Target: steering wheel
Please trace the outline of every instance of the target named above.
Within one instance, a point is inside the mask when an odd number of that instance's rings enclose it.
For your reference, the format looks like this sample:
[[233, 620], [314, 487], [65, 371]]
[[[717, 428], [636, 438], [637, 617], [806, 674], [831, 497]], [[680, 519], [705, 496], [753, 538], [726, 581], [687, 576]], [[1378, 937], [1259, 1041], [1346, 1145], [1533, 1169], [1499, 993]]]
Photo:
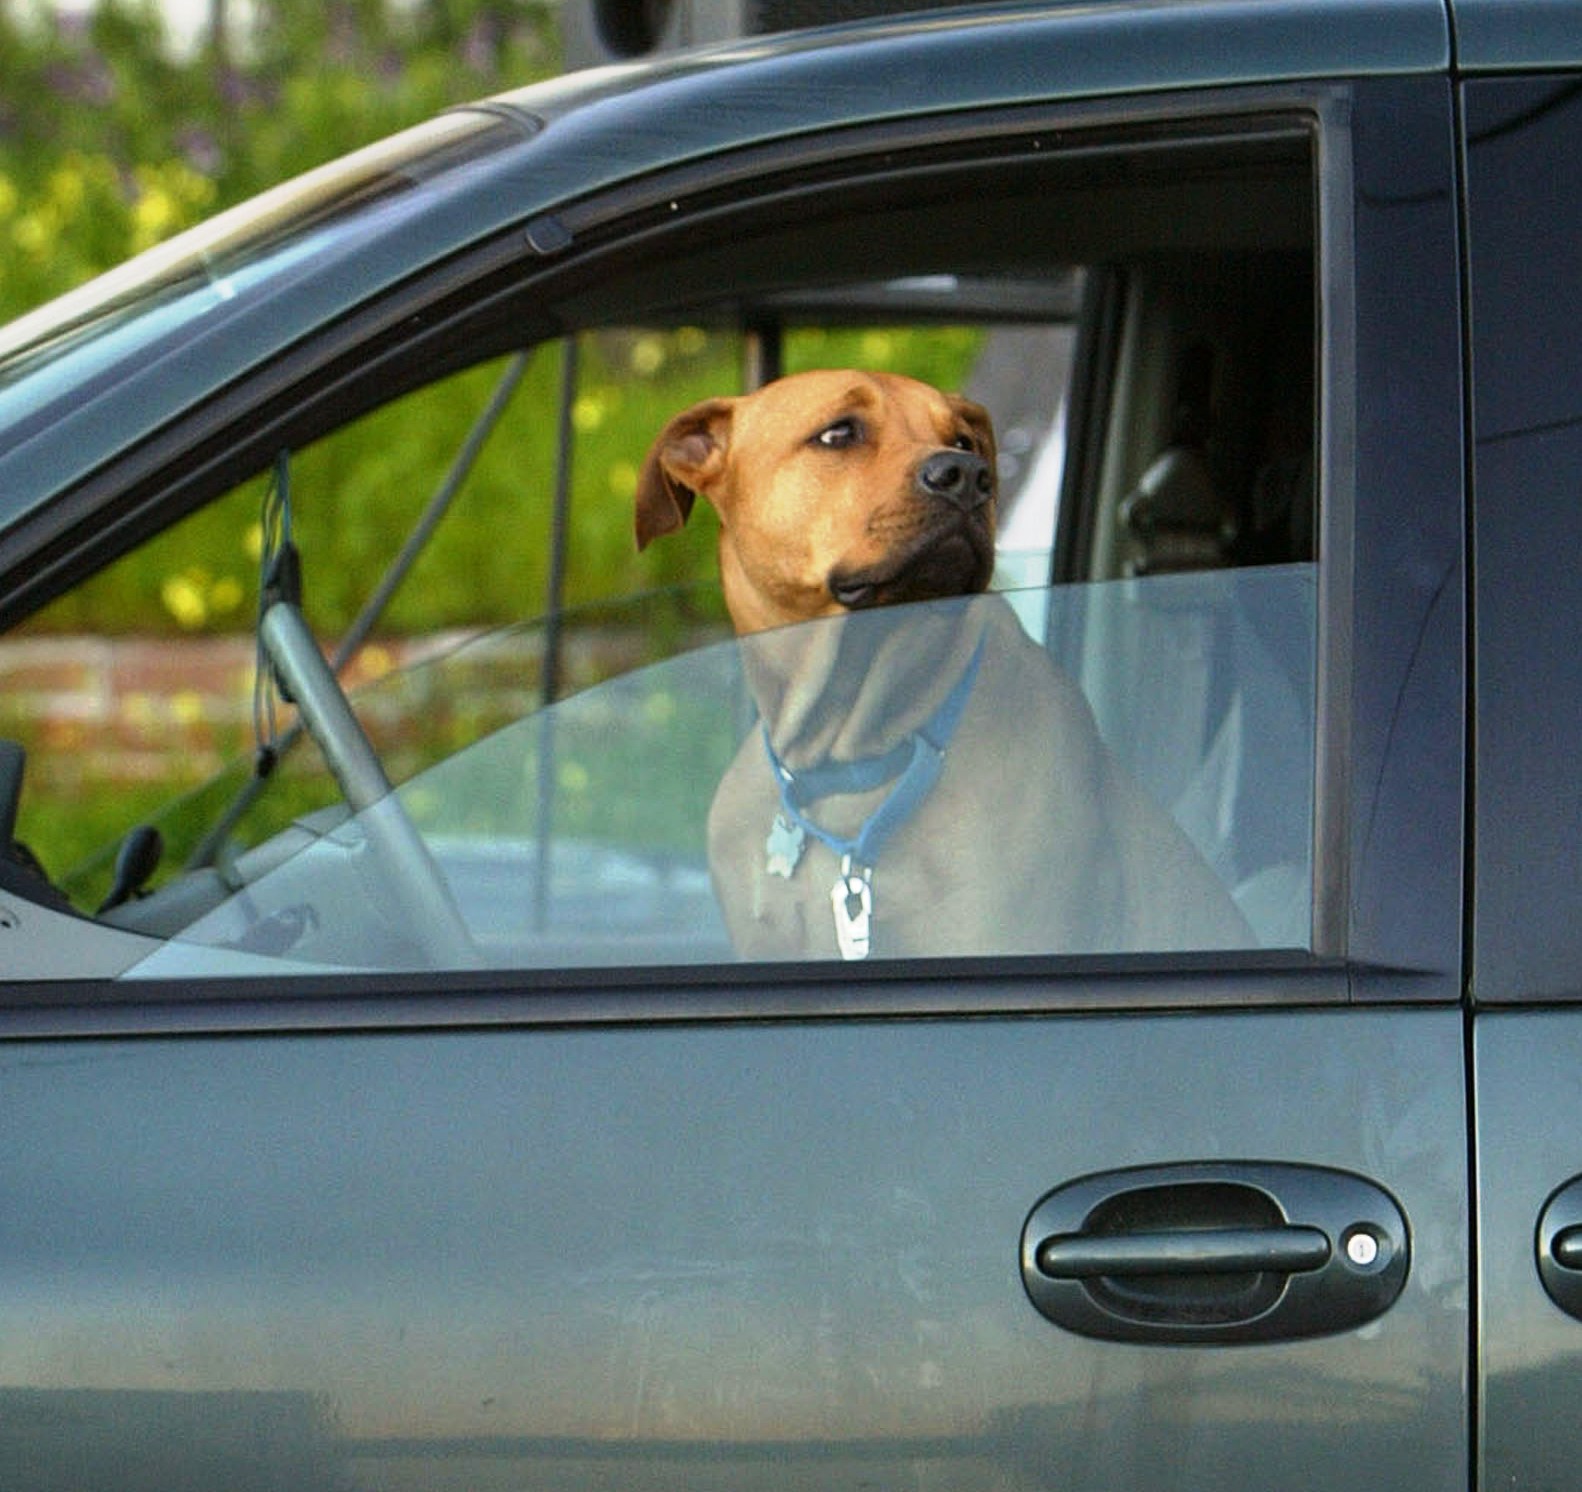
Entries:
[[269, 607], [260, 624], [260, 639], [268, 658], [358, 820], [385, 878], [402, 921], [441, 967], [476, 967], [479, 954], [440, 869], [392, 787], [374, 750], [298, 609], [293, 602], [278, 599]]

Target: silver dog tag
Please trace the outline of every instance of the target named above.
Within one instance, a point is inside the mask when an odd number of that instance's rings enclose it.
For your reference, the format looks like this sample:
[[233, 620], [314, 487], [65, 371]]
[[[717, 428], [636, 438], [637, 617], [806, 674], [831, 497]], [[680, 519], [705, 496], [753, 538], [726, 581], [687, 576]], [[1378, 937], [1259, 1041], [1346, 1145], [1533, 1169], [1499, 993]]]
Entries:
[[790, 880], [794, 874], [805, 849], [806, 835], [800, 824], [788, 823], [784, 815], [777, 812], [766, 841], [766, 873]]
[[848, 856], [843, 862], [841, 873], [830, 892], [838, 947], [843, 960], [857, 960], [866, 958], [870, 950], [872, 907], [871, 871], [865, 867], [854, 869]]

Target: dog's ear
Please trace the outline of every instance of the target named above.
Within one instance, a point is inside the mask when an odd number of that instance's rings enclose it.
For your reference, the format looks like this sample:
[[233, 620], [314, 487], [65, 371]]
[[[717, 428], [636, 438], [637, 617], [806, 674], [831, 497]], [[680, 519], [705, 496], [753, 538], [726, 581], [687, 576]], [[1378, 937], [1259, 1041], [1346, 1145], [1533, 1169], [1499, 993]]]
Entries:
[[734, 400], [716, 398], [701, 403], [675, 416], [662, 430], [647, 455], [639, 477], [636, 495], [636, 538], [639, 551], [655, 538], [682, 527], [690, 513], [695, 495], [705, 492], [723, 468]]
[[988, 463], [992, 472], [996, 472], [997, 455], [995, 438], [991, 416], [984, 407], [959, 395], [952, 395], [949, 402], [956, 413], [967, 425], [978, 448], [978, 452]]

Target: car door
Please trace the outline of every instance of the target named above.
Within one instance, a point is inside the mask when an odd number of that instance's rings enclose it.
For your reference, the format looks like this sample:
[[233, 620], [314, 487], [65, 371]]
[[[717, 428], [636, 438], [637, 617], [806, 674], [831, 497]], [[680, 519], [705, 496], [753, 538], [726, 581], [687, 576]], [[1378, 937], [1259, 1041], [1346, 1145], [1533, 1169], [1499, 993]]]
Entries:
[[1477, 1004], [1476, 1081], [1483, 1475], [1489, 1482], [1554, 1478], [1575, 1447], [1574, 1425], [1562, 1407], [1579, 1351], [1575, 1262], [1568, 1250], [1576, 1194], [1577, 950], [1567, 914], [1576, 897], [1576, 787], [1566, 761], [1579, 719], [1576, 671], [1565, 626], [1579, 600], [1572, 558], [1577, 358], [1569, 339], [1554, 335], [1582, 290], [1572, 251], [1578, 226], [1572, 186], [1579, 117], [1574, 72], [1541, 69], [1521, 77], [1497, 74], [1533, 39], [1506, 33], [1497, 14], [1474, 8], [1469, 35], [1473, 63], [1490, 71], [1464, 87], [1472, 344], [1476, 597], [1477, 743], [1472, 987]]
[[[993, 931], [942, 956], [741, 962], [662, 899], [637, 952], [612, 909], [634, 894], [597, 810], [578, 822], [600, 870], [579, 901], [570, 856], [546, 889], [593, 917], [596, 934], [518, 940], [473, 968], [421, 938], [363, 874], [379, 835], [354, 821], [273, 846], [269, 869], [184, 912], [171, 892], [93, 926], [5, 886], [0, 939], [116, 936], [125, 977], [13, 981], [1, 1057], [0, 1468], [29, 1488], [1160, 1487], [1465, 1486], [1470, 1452], [1467, 1119], [1461, 980], [1462, 631], [1459, 315], [1451, 91], [1434, 73], [973, 114], [797, 145], [789, 160], [724, 156], [629, 196], [579, 203], [592, 230], [480, 292], [401, 323], [413, 354], [466, 343], [491, 352], [529, 303], [544, 323], [602, 330], [620, 313], [692, 310], [972, 267], [1000, 280], [1080, 266], [1091, 294], [1079, 339], [1054, 567], [1066, 580], [1017, 614], [1086, 695], [1111, 748], [1234, 891], [1249, 933], [1230, 946], [999, 949]], [[545, 810], [469, 828], [507, 796], [473, 768], [517, 744], [535, 766], [570, 739], [624, 743], [635, 718], [673, 727], [653, 777], [632, 771], [623, 808], [676, 771], [735, 644], [643, 678], [634, 715], [596, 688], [486, 739], [361, 810], [397, 800], [481, 944], [498, 894], [527, 896], [527, 865], [464, 882], [472, 848], [544, 843]], [[1164, 477], [1202, 463], [1230, 496], [1180, 515]], [[568, 811], [594, 757], [537, 777]], [[946, 206], [977, 226], [959, 240], [921, 236]], [[1037, 757], [1007, 719], [1003, 772]], [[629, 131], [633, 103], [586, 128]]]

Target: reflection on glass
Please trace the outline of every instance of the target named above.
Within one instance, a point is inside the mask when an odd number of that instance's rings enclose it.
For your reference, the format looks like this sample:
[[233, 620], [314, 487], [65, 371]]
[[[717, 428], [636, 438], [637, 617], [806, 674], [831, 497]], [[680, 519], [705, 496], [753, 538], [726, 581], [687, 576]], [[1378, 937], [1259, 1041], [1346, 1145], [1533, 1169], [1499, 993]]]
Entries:
[[[409, 818], [463, 913], [479, 966], [543, 968], [767, 960], [1175, 951], [1194, 948], [1307, 947], [1311, 940], [1315, 567], [1300, 565], [1182, 575], [880, 609], [708, 646], [624, 674], [507, 724], [411, 777], [377, 811]], [[411, 868], [384, 863], [394, 839], [337, 808], [306, 818], [239, 859], [231, 873], [245, 885], [202, 914], [139, 972], [248, 970], [258, 958], [386, 970], [452, 966], [456, 956], [398, 912], [389, 887]]]
[[0, 329], [0, 430], [35, 419], [51, 402], [69, 395], [80, 403], [84, 388], [145, 375], [152, 351], [311, 273], [325, 255], [385, 229], [422, 204], [422, 186], [440, 175], [521, 141], [521, 129], [491, 114], [451, 113], [304, 174], [161, 244]]

